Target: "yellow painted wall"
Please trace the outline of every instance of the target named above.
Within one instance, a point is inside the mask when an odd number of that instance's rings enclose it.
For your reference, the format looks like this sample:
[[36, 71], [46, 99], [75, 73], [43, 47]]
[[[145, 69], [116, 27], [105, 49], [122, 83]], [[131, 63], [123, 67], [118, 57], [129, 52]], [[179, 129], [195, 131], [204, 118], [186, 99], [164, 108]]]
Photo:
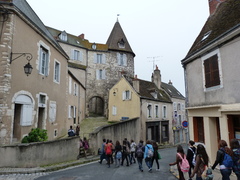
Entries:
[[[110, 89], [109, 94], [109, 101], [108, 120], [111, 121], [119, 121], [123, 118], [121, 117], [129, 117], [129, 119], [137, 117], [140, 117], [140, 98], [133, 88], [124, 77], [122, 77], [119, 82]], [[123, 92], [127, 90], [129, 90], [131, 93], [131, 99], [129, 100], [123, 100]], [[117, 110], [116, 113], [117, 111], [116, 115], [113, 115], [113, 106], [115, 106]], [[115, 91], [115, 96], [114, 94]]]

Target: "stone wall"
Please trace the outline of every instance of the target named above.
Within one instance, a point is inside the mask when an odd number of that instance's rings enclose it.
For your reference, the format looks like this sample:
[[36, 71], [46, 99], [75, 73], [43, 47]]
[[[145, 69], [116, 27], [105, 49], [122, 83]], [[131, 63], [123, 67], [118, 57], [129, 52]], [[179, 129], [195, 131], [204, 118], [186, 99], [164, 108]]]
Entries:
[[115, 144], [117, 140], [119, 140], [121, 145], [125, 137], [126, 138], [127, 138], [130, 143], [131, 138], [132, 139], [137, 143], [139, 142], [140, 138], [140, 122], [139, 118], [135, 118], [133, 119], [127, 120], [116, 123], [102, 127], [99, 128], [89, 135], [89, 143], [92, 150], [95, 154], [99, 151], [97, 150], [102, 147], [102, 143], [104, 138], [107, 139], [111, 139], [114, 144]]
[[1, 153], [0, 162], [0, 167], [26, 168], [35, 167], [63, 162], [74, 160], [76, 160], [78, 154], [79, 142], [79, 137], [69, 137], [64, 139], [52, 141], [36, 143], [24, 144], [13, 145], [5, 146], [1, 146], [0, 149], [0, 155]]

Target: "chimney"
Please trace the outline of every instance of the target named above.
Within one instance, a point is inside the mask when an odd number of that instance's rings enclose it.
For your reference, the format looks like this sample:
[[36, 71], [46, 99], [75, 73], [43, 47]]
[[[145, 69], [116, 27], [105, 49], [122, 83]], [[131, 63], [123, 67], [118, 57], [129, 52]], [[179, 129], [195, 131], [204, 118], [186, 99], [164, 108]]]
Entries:
[[137, 92], [139, 93], [140, 92], [139, 79], [138, 80], [137, 76], [136, 74], [133, 80], [133, 87], [136, 91]]
[[225, 1], [226, 0], [208, 0], [209, 2], [209, 7], [210, 15], [212, 15], [215, 11], [217, 9], [218, 5]]
[[77, 37], [80, 37], [82, 39], [86, 38], [83, 36], [85, 36], [82, 32], [82, 34]]
[[168, 83], [170, 85], [172, 85], [173, 84], [170, 79]]
[[161, 77], [160, 70], [159, 70], [157, 65], [156, 64], [156, 69], [155, 69], [153, 74], [152, 77], [152, 82], [156, 84], [154, 85], [156, 85], [158, 89], [161, 89]]

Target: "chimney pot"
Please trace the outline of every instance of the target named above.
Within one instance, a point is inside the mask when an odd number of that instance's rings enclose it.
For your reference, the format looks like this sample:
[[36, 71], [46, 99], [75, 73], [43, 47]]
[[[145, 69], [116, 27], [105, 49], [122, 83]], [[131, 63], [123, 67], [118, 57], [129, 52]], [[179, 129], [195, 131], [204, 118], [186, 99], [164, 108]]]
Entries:
[[82, 34], [77, 37], [81, 37], [79, 38], [83, 39], [85, 38], [85, 36], [82, 32]]

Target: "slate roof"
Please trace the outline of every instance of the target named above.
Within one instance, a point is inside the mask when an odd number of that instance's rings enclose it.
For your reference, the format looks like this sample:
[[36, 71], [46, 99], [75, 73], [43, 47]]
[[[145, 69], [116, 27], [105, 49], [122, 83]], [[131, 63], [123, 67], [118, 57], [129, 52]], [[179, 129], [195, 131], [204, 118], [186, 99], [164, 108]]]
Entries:
[[[133, 52], [127, 39], [123, 31], [119, 22], [117, 21], [114, 26], [106, 43], [108, 46], [110, 50], [114, 50], [121, 51], [129, 52], [133, 54], [135, 56], [134, 52]], [[118, 42], [122, 41], [122, 39], [125, 44], [125, 47], [123, 48], [119, 48], [118, 43]]]
[[[66, 57], [68, 57], [65, 52], [53, 37], [47, 29], [43, 23], [37, 15], [33, 10], [30, 5], [25, 1], [27, 0], [12, 0], [13, 5], [21, 12], [33, 25], [47, 37], [49, 41], [53, 43], [57, 49], [61, 51]], [[8, 4], [11, 5], [11, 3]]]
[[[148, 99], [156, 101], [160, 101], [170, 103], [172, 102], [170, 98], [166, 93], [164, 90], [160, 89], [158, 89], [156, 85], [152, 82], [147, 81], [143, 80], [140, 80], [139, 78], [139, 87], [140, 91], [139, 94], [141, 97], [142, 98]], [[151, 93], [155, 93], [153, 92], [158, 92], [157, 95], [157, 99], [154, 98], [151, 94]]]
[[[82, 39], [81, 37], [70, 34], [66, 32], [67, 36], [67, 41], [64, 41], [59, 38], [59, 36], [63, 31], [58, 30], [51, 27], [47, 27], [47, 28], [52, 35], [57, 41], [74, 46], [88, 49], [92, 49], [92, 46], [94, 43], [90, 43], [87, 39]], [[99, 50], [106, 51], [108, 50], [108, 46], [105, 44], [103, 44], [95, 43], [97, 45], [97, 49], [95, 50]]]
[[[221, 3], [216, 10], [212, 15], [210, 15], [202, 29], [200, 33], [193, 44], [186, 56], [182, 61], [182, 62], [189, 57], [195, 53], [208, 46], [215, 42], [217, 40], [232, 32], [234, 30], [240, 27], [240, 1], [238, 0], [225, 0], [227, 1]], [[204, 35], [209, 32], [210, 32], [209, 36], [204, 40], [202, 40], [204, 36]]]
[[163, 82], [162, 81], [161, 86], [168, 94], [171, 98], [183, 99], [184, 101], [185, 97], [171, 84], [168, 84]]

